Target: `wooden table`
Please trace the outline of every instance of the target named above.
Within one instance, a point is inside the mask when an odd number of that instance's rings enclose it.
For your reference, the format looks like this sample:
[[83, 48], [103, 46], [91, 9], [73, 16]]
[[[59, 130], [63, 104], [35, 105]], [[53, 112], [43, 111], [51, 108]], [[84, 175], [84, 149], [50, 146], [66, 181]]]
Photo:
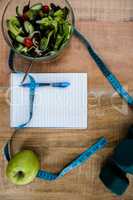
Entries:
[[[64, 166], [83, 151], [100, 137], [105, 136], [109, 141], [108, 147], [94, 155], [93, 158], [84, 165], [76, 169], [58, 181], [52, 182], [45, 182], [37, 179], [29, 185], [21, 187], [16, 187], [8, 182], [5, 176], [6, 163], [0, 154], [0, 200], [50, 200], [102, 200], [133, 200], [133, 178], [129, 175], [130, 185], [127, 191], [123, 197], [116, 197], [109, 192], [100, 181], [98, 177], [102, 163], [112, 152], [118, 141], [126, 135], [128, 126], [133, 122], [133, 113], [114, 91], [103, 76], [82, 45], [77, 39], [73, 38], [70, 46], [63, 56], [54, 62], [45, 64], [43, 63], [34, 64], [32, 71], [35, 72], [88, 72], [88, 112], [89, 116], [88, 121], [89, 126], [87, 130], [65, 130], [35, 129], [28, 129], [16, 137], [14, 141], [15, 150], [22, 148], [26, 148], [34, 149], [39, 155], [41, 159], [42, 167], [53, 172], [57, 172]], [[133, 0], [81, 0], [71, 0], [72, 5], [74, 6], [77, 19], [77, 26], [90, 40], [96, 49], [104, 59], [111, 69], [128, 90], [132, 93], [133, 89], [133, 21]], [[9, 82], [10, 72], [7, 65], [7, 59], [9, 50], [0, 32], [0, 109], [0, 148], [10, 136], [13, 130], [9, 126], [9, 102], [7, 99], [9, 92]], [[0, 15], [2, 15], [2, 11], [7, 1], [8, 0], [0, 0]], [[24, 61], [18, 57], [17, 64], [23, 66]]]

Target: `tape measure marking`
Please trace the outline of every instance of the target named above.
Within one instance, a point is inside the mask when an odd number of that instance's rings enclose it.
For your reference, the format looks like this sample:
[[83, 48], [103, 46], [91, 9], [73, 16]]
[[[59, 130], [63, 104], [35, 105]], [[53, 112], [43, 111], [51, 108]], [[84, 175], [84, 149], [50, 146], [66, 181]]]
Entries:
[[127, 104], [132, 105], [133, 105], [133, 97], [129, 95], [127, 91], [126, 91], [122, 85], [109, 69], [107, 65], [106, 65], [102, 59], [95, 51], [87, 38], [80, 32], [75, 28], [74, 31], [75, 36], [80, 40], [87, 49], [89, 53], [97, 65], [100, 70], [106, 78], [108, 81], [120, 96], [124, 99]]
[[[52, 181], [64, 176], [66, 174], [72, 170], [83, 164], [94, 154], [99, 150], [100, 150], [107, 144], [107, 140], [103, 137], [85, 151], [78, 157], [57, 174], [49, 172], [43, 170], [39, 170], [37, 177], [41, 179], [46, 180]], [[108, 80], [110, 80], [110, 77], [109, 77], [110, 73], [108, 69], [105, 67], [103, 62], [97, 55], [93, 50], [93, 47], [92, 49], [89, 43], [88, 43], [83, 35], [77, 31], [75, 31], [75, 32], [80, 39], [85, 45], [87, 47], [90, 54], [93, 58], [105, 76], [109, 78]], [[24, 123], [18, 126], [16, 130], [18, 129], [18, 130], [25, 127], [31, 120], [33, 115], [33, 107], [35, 95], [35, 90], [36, 86], [34, 78], [30, 75], [28, 75], [31, 84], [29, 88], [30, 90], [29, 96], [30, 100], [30, 106], [29, 119]], [[11, 49], [8, 62], [11, 70], [16, 73], [22, 73], [16, 71], [13, 61], [14, 59], [15, 53]], [[5, 146], [3, 150], [4, 155], [7, 161], [10, 161], [11, 157], [10, 150], [10, 142], [12, 141], [8, 141]]]
[[[82, 165], [94, 154], [98, 151], [105, 147], [106, 143], [107, 145], [107, 140], [103, 137], [102, 137], [94, 144], [91, 147], [87, 148], [87, 150], [82, 153], [74, 160], [58, 173], [56, 174], [57, 173], [48, 172], [43, 170], [39, 170], [38, 175], [37, 173], [37, 178], [39, 178], [45, 180], [52, 181], [58, 179], [62, 177], [66, 174], [70, 172], [72, 170]], [[11, 160], [10, 147], [10, 141], [11, 143], [10, 139], [6, 144], [3, 149], [4, 158], [9, 162]]]

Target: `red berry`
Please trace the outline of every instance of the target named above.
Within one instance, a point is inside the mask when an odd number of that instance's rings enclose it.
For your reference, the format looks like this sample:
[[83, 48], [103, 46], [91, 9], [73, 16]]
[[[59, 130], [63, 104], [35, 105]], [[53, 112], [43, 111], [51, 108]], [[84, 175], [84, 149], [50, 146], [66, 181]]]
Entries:
[[48, 5], [44, 5], [43, 8], [44, 13], [48, 13], [49, 11], [49, 6]]
[[29, 47], [33, 46], [33, 42], [31, 38], [27, 37], [24, 39], [24, 44], [27, 48], [31, 48]]

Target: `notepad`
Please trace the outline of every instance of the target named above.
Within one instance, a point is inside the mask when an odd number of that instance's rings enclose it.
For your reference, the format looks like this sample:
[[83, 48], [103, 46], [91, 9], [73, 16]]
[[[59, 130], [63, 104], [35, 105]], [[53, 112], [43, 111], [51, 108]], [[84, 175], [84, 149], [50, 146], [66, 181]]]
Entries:
[[[33, 111], [33, 116], [30, 122], [26, 127], [62, 128], [76, 128], [87, 129], [87, 74], [85, 73], [31, 73], [31, 74], [37, 82], [47, 83], [48, 82], [70, 82], [70, 86], [66, 88], [56, 88], [48, 86], [36, 88], [34, 104]], [[29, 88], [19, 87], [23, 77], [23, 74], [19, 74], [11, 73], [11, 93], [10, 116], [10, 127], [17, 127], [21, 124], [25, 123], [28, 119], [29, 115]], [[28, 78], [25, 82], [29, 82]]]

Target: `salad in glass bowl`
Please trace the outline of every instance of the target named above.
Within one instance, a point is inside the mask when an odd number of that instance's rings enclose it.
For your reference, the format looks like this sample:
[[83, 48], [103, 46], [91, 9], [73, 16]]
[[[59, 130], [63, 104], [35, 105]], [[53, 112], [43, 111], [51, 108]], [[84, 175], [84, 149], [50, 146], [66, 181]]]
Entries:
[[[29, 0], [28, 4], [27, 1], [23, 0], [18, 1], [16, 0], [11, 0], [6, 7], [3, 15], [2, 26], [3, 33], [5, 38], [7, 42], [10, 46], [16, 53], [20, 54], [25, 57], [32, 60], [48, 60], [59, 55], [62, 51], [68, 44], [71, 38], [73, 31], [74, 21], [74, 17], [72, 9], [68, 2], [65, 0], [51, 2], [49, 1], [43, 1], [39, 2], [35, 0]], [[16, 4], [20, 1], [20, 5]], [[15, 14], [14, 11], [14, 6], [15, 8]]]

